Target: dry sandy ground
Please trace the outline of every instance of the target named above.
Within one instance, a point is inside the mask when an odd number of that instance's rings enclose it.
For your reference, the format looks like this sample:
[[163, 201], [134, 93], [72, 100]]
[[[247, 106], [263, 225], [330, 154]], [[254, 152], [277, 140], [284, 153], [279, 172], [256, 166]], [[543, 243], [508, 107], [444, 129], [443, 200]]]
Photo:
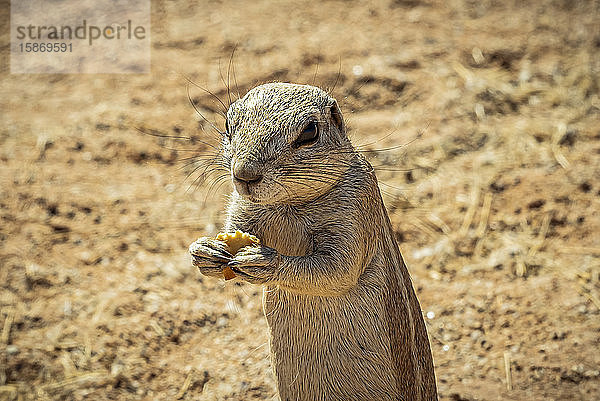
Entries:
[[[152, 2], [152, 75], [9, 75], [7, 57], [3, 57], [1, 81], [0, 170], [0, 400], [271, 400], [276, 395], [258, 286], [204, 279], [190, 264], [185, 249], [196, 237], [219, 231], [229, 183], [214, 176], [203, 182], [195, 167], [212, 149], [199, 141], [215, 143], [217, 136], [188, 103], [185, 76], [228, 101], [221, 78], [235, 46], [233, 97], [260, 83], [275, 80], [333, 86], [354, 140], [376, 166], [384, 197], [427, 318], [441, 400], [600, 400], [600, 97], [600, 3], [596, 1], [544, 1], [400, 0], [376, 2], [340, 1], [313, 2]], [[220, 104], [193, 85], [190, 94], [197, 107], [221, 128]], [[161, 134], [185, 136], [189, 140], [167, 140], [138, 133], [140, 125]], [[2, 52], [8, 54], [8, 27], [2, 29]], [[3, 21], [8, 21], [7, 7], [2, 8]]]

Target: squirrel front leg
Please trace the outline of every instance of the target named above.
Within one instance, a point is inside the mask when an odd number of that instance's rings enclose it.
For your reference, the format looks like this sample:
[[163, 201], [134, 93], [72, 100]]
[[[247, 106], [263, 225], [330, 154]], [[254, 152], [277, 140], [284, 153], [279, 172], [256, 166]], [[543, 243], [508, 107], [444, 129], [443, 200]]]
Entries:
[[362, 253], [359, 249], [358, 242], [362, 239], [341, 237], [336, 239], [330, 235], [325, 235], [326, 240], [320, 246], [317, 242], [312, 253], [302, 256], [293, 256], [281, 255], [276, 249], [264, 246], [244, 248], [229, 262], [229, 266], [244, 280], [255, 284], [276, 285], [288, 291], [317, 296], [333, 296], [342, 295], [354, 287], [373, 253], [368, 251], [369, 247], [363, 247]]

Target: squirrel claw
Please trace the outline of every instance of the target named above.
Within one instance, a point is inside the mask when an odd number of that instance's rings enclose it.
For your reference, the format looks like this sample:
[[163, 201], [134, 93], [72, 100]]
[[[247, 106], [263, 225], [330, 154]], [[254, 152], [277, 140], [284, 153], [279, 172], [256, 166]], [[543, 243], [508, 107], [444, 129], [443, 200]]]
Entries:
[[221, 241], [207, 237], [202, 237], [190, 245], [189, 249], [189, 253], [193, 256], [211, 260], [217, 260], [221, 262], [228, 262], [234, 257], [227, 249], [227, 244]]
[[227, 265], [244, 280], [254, 284], [267, 284], [275, 281], [275, 273], [278, 266], [280, 258], [279, 254], [275, 249], [263, 246], [257, 247], [253, 246], [244, 248], [238, 252], [232, 260]]
[[189, 250], [191, 257], [191, 261], [194, 266], [198, 267], [201, 273], [208, 276], [221, 277], [223, 268], [227, 263], [231, 261], [233, 257], [227, 250], [227, 246], [224, 242], [207, 237], [202, 237], [190, 245]]

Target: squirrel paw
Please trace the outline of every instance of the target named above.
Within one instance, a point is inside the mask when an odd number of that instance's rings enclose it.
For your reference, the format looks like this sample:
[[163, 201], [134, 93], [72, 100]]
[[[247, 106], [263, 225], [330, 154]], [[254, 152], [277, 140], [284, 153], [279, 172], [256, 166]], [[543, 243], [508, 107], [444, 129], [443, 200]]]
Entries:
[[276, 279], [276, 271], [280, 261], [279, 253], [275, 249], [264, 246], [250, 246], [242, 248], [228, 264], [237, 275], [242, 279], [253, 284], [268, 284], [273, 283]]
[[226, 243], [209, 237], [202, 237], [190, 245], [189, 250], [191, 257], [192, 264], [197, 267], [202, 274], [209, 276], [221, 278], [223, 267], [232, 260], [233, 256], [228, 252]]

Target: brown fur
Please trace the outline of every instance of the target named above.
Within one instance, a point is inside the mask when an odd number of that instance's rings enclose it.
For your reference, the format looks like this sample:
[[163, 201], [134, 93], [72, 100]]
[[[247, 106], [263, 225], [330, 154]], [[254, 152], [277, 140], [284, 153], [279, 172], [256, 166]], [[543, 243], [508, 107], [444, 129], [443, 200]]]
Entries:
[[[432, 358], [421, 310], [384, 206], [373, 169], [365, 159], [355, 151], [348, 139], [337, 103], [323, 91], [311, 86], [275, 83], [258, 86], [232, 105], [228, 113], [229, 136], [223, 139], [224, 160], [231, 166], [235, 188], [228, 211], [226, 231], [240, 230], [254, 234], [261, 239], [262, 246], [246, 248], [231, 256], [219, 242], [204, 237], [190, 246], [193, 262], [205, 274], [218, 277], [223, 265], [228, 263], [241, 279], [264, 286], [264, 309], [271, 333], [271, 353], [280, 396], [283, 401], [318, 400], [437, 400]], [[318, 125], [318, 140], [298, 147], [295, 140], [312, 120]]]

